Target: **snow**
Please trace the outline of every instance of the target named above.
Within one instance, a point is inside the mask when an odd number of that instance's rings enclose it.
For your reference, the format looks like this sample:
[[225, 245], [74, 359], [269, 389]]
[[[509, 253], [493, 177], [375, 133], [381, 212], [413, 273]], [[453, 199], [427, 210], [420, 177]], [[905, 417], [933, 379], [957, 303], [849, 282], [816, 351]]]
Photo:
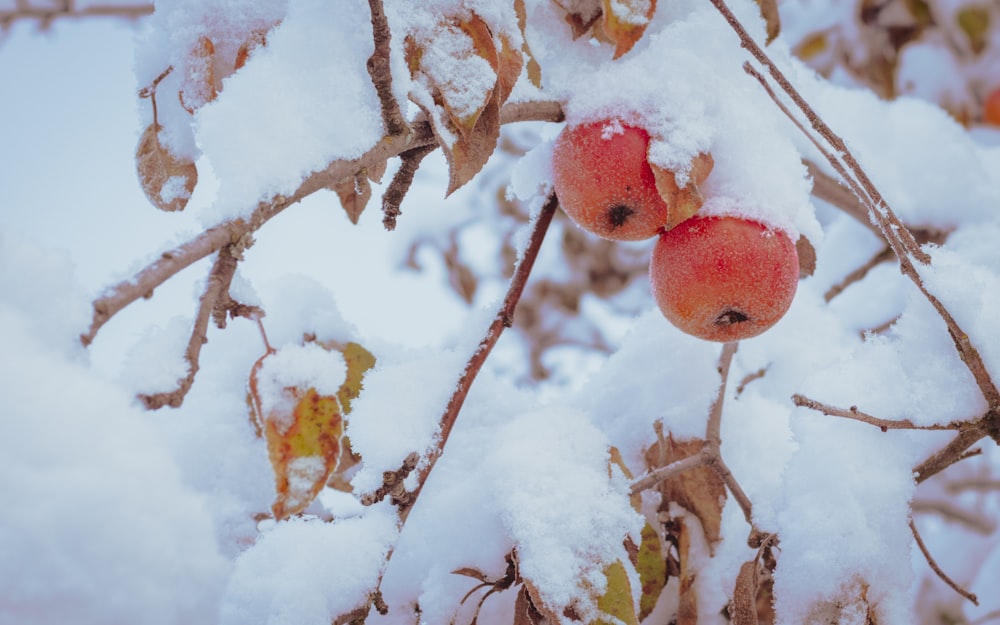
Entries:
[[302, 345], [290, 344], [265, 357], [256, 373], [257, 395], [264, 418], [277, 422], [280, 433], [284, 433], [293, 423], [295, 403], [307, 389], [314, 389], [319, 396], [336, 396], [346, 380], [347, 366], [341, 351], [327, 349], [316, 343], [307, 343]]
[[[625, 562], [634, 594], [641, 589], [622, 542], [655, 518], [656, 496], [647, 491], [639, 514], [629, 501], [629, 480], [608, 459], [615, 446], [632, 474], [641, 476], [657, 422], [679, 440], [702, 438], [719, 386], [719, 346], [682, 335], [656, 312], [642, 276], [609, 300], [586, 292], [575, 316], [542, 318], [539, 326], [588, 345], [598, 336], [612, 352], [560, 344], [542, 356], [555, 375], [545, 384], [524, 383], [525, 337], [509, 329], [473, 384], [447, 444], [402, 528], [391, 503], [360, 504], [415, 451], [423, 462], [404, 484], [412, 490], [439, 438], [440, 419], [508, 287], [503, 253], [519, 260], [551, 178], [551, 141], [563, 126], [538, 122], [504, 130], [504, 145], [477, 178], [445, 200], [446, 164], [437, 153], [425, 160], [394, 233], [380, 230], [379, 185], [357, 228], [349, 225], [333, 194], [320, 191], [256, 231], [229, 292], [237, 302], [260, 307], [271, 353], [258, 373], [261, 398], [273, 408], [293, 385], [335, 395], [347, 375], [343, 356], [306, 340], [360, 343], [377, 357], [347, 418], [346, 435], [363, 462], [343, 476], [355, 492], [324, 491], [304, 515], [277, 523], [266, 517], [276, 494], [265, 443], [254, 432], [247, 403], [250, 370], [267, 349], [256, 319], [236, 318], [208, 330], [195, 383], [181, 407], [144, 412], [135, 394], [170, 391], [189, 370], [184, 354], [209, 261], [196, 264], [111, 320], [88, 350], [80, 345], [96, 295], [209, 225], [249, 216], [259, 203], [293, 191], [313, 172], [369, 151], [383, 136], [379, 103], [364, 65], [373, 48], [365, 2], [162, 0], [133, 43], [112, 29], [89, 31], [116, 42], [117, 55], [87, 56], [88, 40], [56, 25], [53, 46], [66, 37], [66, 59], [40, 57], [36, 69], [14, 71], [33, 36], [15, 28], [0, 55], [0, 81], [18, 95], [0, 103], [9, 119], [42, 118], [39, 126], [11, 125], [0, 150], [8, 210], [0, 211], [0, 495], [0, 621], [20, 623], [323, 623], [364, 607], [378, 582], [389, 613], [367, 615], [369, 625], [511, 623], [517, 587], [490, 595], [478, 613], [470, 570], [499, 581], [511, 556], [545, 609], [564, 619], [568, 607], [592, 623], [608, 564]], [[683, 174], [693, 156], [710, 150], [716, 166], [704, 186], [706, 214], [735, 214], [808, 238], [818, 251], [817, 272], [802, 280], [790, 311], [771, 331], [741, 343], [729, 372], [722, 413], [722, 456], [753, 504], [752, 524], [779, 537], [774, 595], [778, 623], [863, 622], [870, 606], [878, 623], [931, 622], [934, 613], [972, 621], [994, 613], [1000, 541], [911, 506], [918, 501], [950, 501], [997, 526], [997, 491], [954, 491], [960, 479], [996, 480], [996, 445], [918, 486], [912, 469], [952, 439], [952, 432], [892, 431], [793, 405], [793, 395], [927, 427], [978, 418], [988, 407], [938, 313], [892, 262], [881, 264], [829, 302], [826, 293], [884, 247], [875, 235], [836, 208], [814, 199], [802, 157], [829, 166], [741, 66], [749, 57], [714, 8], [697, 0], [661, 3], [634, 49], [612, 63], [613, 46], [588, 36], [573, 40], [561, 6], [585, 12], [600, 3], [527, 1], [525, 39], [543, 68], [541, 89], [518, 83], [514, 97], [560, 99], [570, 125], [600, 119], [646, 126], [654, 137], [649, 159]], [[995, 129], [966, 129], [926, 99], [956, 98], [982, 66], [923, 82], [950, 62], [926, 42], [905, 48], [898, 79], [910, 95], [890, 102], [821, 78], [792, 58], [788, 47], [814, 29], [845, 22], [844, 5], [789, 2], [785, 33], [767, 51], [848, 145], [902, 220], [949, 233], [919, 277], [952, 313], [995, 379], [1000, 375], [994, 316], [1000, 302], [1000, 146]], [[517, 47], [522, 39], [511, 3], [387, 0], [395, 94], [402, 100], [428, 86], [410, 77], [404, 54], [406, 35], [431, 44], [421, 62], [459, 116], [476, 111], [496, 73], [446, 21], [475, 13]], [[163, 215], [145, 205], [129, 161], [138, 133], [153, 120], [149, 102], [133, 96], [172, 65], [156, 92], [164, 142], [176, 154], [197, 161], [200, 182], [183, 215]], [[710, 548], [697, 536], [690, 551], [702, 621], [722, 624], [739, 565], [754, 557], [743, 512], [730, 495], [721, 514], [722, 541]], [[573, 225], [558, 217], [543, 246], [529, 285], [592, 280], [565, 261]], [[984, 601], [978, 609], [959, 601], [926, 567], [909, 531], [912, 518], [944, 568]], [[478, 282], [471, 309], [448, 293], [442, 253], [454, 244]], [[216, 98], [189, 114], [177, 96], [209, 87], [191, 50], [203, 35], [213, 41]], [[765, 33], [754, 2], [733, 1], [733, 8], [758, 40]], [[238, 72], [232, 68], [238, 46], [261, 31], [267, 38]], [[309, 457], [291, 460], [291, 472], [306, 476], [320, 467]], [[526, 215], [499, 214], [498, 197], [520, 202]], [[649, 621], [673, 618], [667, 597]], [[399, 268], [406, 259], [424, 267], [423, 277]], [[641, 255], [649, 245], [637, 242], [619, 249]]]

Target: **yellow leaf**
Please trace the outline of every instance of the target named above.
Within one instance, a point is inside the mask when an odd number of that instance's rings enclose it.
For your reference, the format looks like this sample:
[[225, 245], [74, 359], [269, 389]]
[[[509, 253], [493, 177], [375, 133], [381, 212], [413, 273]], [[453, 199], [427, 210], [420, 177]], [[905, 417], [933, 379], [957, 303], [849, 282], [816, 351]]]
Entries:
[[766, 44], [770, 44], [780, 33], [780, 18], [776, 0], [756, 0], [765, 23], [767, 36]]
[[315, 388], [287, 387], [281, 389], [281, 400], [263, 404], [258, 377], [265, 362], [278, 352], [270, 350], [255, 363], [250, 373], [249, 392], [251, 415], [258, 432], [266, 440], [269, 459], [275, 474], [276, 500], [272, 506], [275, 519], [280, 520], [303, 511], [331, 480], [350, 489], [341, 473], [359, 461], [344, 443], [345, 417], [350, 410], [350, 402], [360, 394], [364, 374], [374, 365], [375, 359], [366, 349], [356, 343], [318, 342], [323, 349], [340, 351], [346, 365], [346, 376], [336, 395], [321, 395]]
[[641, 592], [638, 617], [640, 621], [644, 620], [653, 610], [667, 582], [667, 564], [663, 555], [661, 534], [647, 521], [641, 532], [641, 542], [635, 555], [635, 565], [641, 584]]
[[527, 18], [524, 0], [515, 0], [514, 5], [517, 16], [518, 23], [523, 42], [522, 47], [522, 51], [527, 60], [527, 73], [529, 81], [537, 88], [541, 88], [541, 71], [540, 66], [530, 50], [525, 33]]
[[[597, 606], [602, 615], [595, 621], [594, 625], [638, 625], [639, 620], [637, 616], [632, 596], [631, 587], [628, 574], [623, 562], [617, 561], [604, 569], [604, 575], [607, 580], [607, 588], [603, 595], [597, 599]], [[604, 618], [604, 615], [613, 618]]]
[[165, 211], [180, 211], [186, 206], [197, 183], [198, 177], [195, 162], [177, 158], [160, 144], [158, 134], [159, 128], [155, 122], [148, 126], [142, 134], [136, 152], [136, 165], [140, 183], [147, 197], [154, 206]]
[[804, 61], [808, 61], [818, 56], [827, 50], [827, 36], [825, 32], [817, 32], [807, 36], [799, 43], [795, 47], [793, 51], [795, 55]]
[[617, 59], [628, 52], [642, 36], [656, 9], [656, 0], [602, 0], [603, 12], [602, 28], [606, 36], [616, 46], [613, 58]]

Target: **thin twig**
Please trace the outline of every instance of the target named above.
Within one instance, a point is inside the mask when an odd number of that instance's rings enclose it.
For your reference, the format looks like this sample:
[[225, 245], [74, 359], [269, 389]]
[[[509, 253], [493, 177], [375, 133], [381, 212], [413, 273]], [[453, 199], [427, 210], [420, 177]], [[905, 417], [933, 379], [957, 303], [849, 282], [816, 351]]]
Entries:
[[946, 485], [946, 489], [951, 493], [956, 493], [968, 490], [978, 490], [983, 491], [1000, 490], [1000, 480], [996, 479], [965, 479], [963, 480], [955, 480], [950, 482]]
[[735, 390], [735, 396], [739, 397], [749, 384], [754, 381], [763, 378], [766, 374], [769, 366], [766, 366], [744, 376]]
[[207, 341], [207, 328], [218, 303], [228, 291], [237, 266], [237, 259], [231, 252], [229, 247], [220, 251], [208, 277], [206, 287], [200, 299], [199, 308], [185, 354], [188, 370], [187, 375], [177, 381], [178, 387], [170, 391], [151, 394], [140, 394], [139, 398], [147, 409], [153, 410], [166, 406], [179, 407], [193, 384], [196, 374], [199, 369], [199, 359], [201, 348]]
[[[441, 417], [437, 444], [418, 473], [416, 487], [410, 492], [403, 491], [393, 494], [397, 506], [398, 526], [401, 531], [435, 464], [442, 454], [452, 429], [471, 386], [503, 331], [512, 325], [514, 312], [541, 246], [558, 206], [558, 200], [553, 192], [544, 204], [536, 220], [526, 248], [516, 269], [501, 307], [476, 350], [470, 358]], [[381, 598], [381, 584], [395, 550], [390, 548], [372, 594], [376, 598]], [[377, 499], [377, 493], [361, 499], [363, 503], [374, 503]], [[387, 611], [376, 602], [372, 605], [383, 615]], [[379, 490], [392, 491], [392, 485], [383, 484]], [[412, 453], [404, 463], [404, 467], [413, 460]], [[393, 473], [387, 471], [384, 478]]]
[[982, 535], [987, 536], [993, 533], [997, 527], [996, 521], [989, 518], [964, 509], [950, 502], [944, 501], [935, 501], [916, 499], [911, 504], [911, 510], [915, 513], [933, 513], [945, 518], [962, 524]]
[[[539, 214], [535, 221], [528, 243], [512, 278], [502, 305], [490, 325], [486, 334], [470, 358], [445, 409], [441, 419], [437, 444], [420, 471], [413, 499], [419, 494], [431, 471], [443, 452], [448, 439], [473, 382], [505, 329], [512, 326], [516, 307], [522, 293], [550, 224], [558, 207], [558, 199], [553, 192], [543, 205]], [[411, 506], [400, 510], [401, 523], [404, 521]]]
[[395, 229], [397, 217], [401, 214], [400, 206], [410, 188], [416, 172], [425, 156], [432, 152], [436, 146], [430, 145], [420, 147], [407, 151], [400, 155], [401, 163], [399, 168], [394, 175], [382, 198], [383, 224], [386, 230], [391, 231]]
[[799, 394], [794, 394], [791, 399], [796, 406], [812, 409], [828, 416], [835, 416], [860, 421], [878, 427], [884, 432], [891, 429], [924, 430], [957, 430], [965, 426], [962, 424], [954, 424], [942, 425], [938, 424], [924, 425], [918, 425], [909, 420], [888, 420], [875, 417], [861, 411], [855, 406], [845, 409], [837, 407], [817, 401]]
[[829, 302], [849, 287], [865, 278], [872, 269], [881, 264], [890, 261], [895, 257], [890, 247], [886, 246], [863, 264], [849, 273], [839, 282], [831, 286], [824, 294], [824, 301]]
[[[94, 340], [100, 328], [116, 314], [139, 299], [151, 297], [154, 290], [175, 274], [192, 264], [226, 246], [243, 240], [285, 209], [317, 191], [330, 188], [338, 182], [355, 175], [360, 171], [375, 168], [388, 159], [419, 146], [435, 145], [435, 138], [428, 122], [415, 123], [412, 134], [406, 137], [390, 137], [377, 143], [372, 149], [356, 160], [338, 160], [306, 178], [295, 192], [287, 196], [279, 196], [260, 202], [248, 219], [238, 219], [207, 229], [191, 240], [178, 247], [166, 252], [132, 277], [112, 287], [93, 303], [94, 311], [91, 324], [86, 333], [81, 334], [81, 342], [86, 346]], [[514, 123], [524, 121], [561, 121], [564, 115], [558, 102], [537, 101], [505, 105], [501, 112], [501, 123]]]
[[635, 479], [630, 485], [630, 494], [635, 495], [679, 474], [702, 465], [706, 464], [706, 456], [701, 452], [692, 455], [664, 466], [659, 467], [640, 477]]
[[913, 520], [911, 518], [909, 525], [917, 545], [931, 568], [938, 576], [943, 581], [957, 593], [970, 601], [975, 605], [979, 605], [978, 599], [976, 595], [962, 588], [947, 575], [938, 565], [926, 547]]
[[405, 134], [408, 128], [400, 108], [399, 104], [392, 91], [392, 82], [390, 48], [391, 33], [384, 10], [382, 0], [369, 0], [374, 44], [374, 50], [366, 65], [380, 101], [383, 122], [386, 135], [391, 137]]
[[969, 448], [983, 438], [985, 434], [980, 428], [971, 427], [961, 431], [943, 448], [916, 467], [913, 471], [916, 482], [920, 483], [959, 461], [978, 454], [967, 452]]
[[154, 6], [150, 3], [132, 5], [93, 5], [81, 8], [69, 6], [50, 8], [35, 7], [26, 4], [13, 10], [0, 11], [0, 29], [6, 29], [15, 21], [24, 19], [37, 20], [41, 25], [43, 29], [48, 28], [55, 19], [78, 19], [94, 17], [113, 17], [129, 19], [136, 19], [153, 14]]
[[716, 398], [711, 408], [706, 429], [706, 443], [703, 447], [701, 453], [704, 457], [704, 463], [713, 469], [721, 478], [744, 514], [746, 521], [753, 529], [752, 512], [752, 504], [740, 485], [723, 459], [721, 453], [721, 418], [728, 378], [733, 357], [738, 348], [738, 341], [725, 343], [720, 354], [718, 369], [721, 379]]

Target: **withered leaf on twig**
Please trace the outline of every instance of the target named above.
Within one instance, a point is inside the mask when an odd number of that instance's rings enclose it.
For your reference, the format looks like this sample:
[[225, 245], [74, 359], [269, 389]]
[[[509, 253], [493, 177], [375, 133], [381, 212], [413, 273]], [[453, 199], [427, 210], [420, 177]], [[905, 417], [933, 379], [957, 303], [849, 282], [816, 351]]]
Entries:
[[[514, 46], [506, 33], [493, 33], [488, 24], [478, 14], [472, 13], [468, 18], [450, 20], [439, 25], [436, 39], [426, 40], [409, 35], [404, 44], [407, 63], [414, 81], [424, 89], [411, 93], [411, 98], [427, 115], [448, 161], [450, 175], [447, 194], [451, 194], [477, 175], [493, 153], [500, 134], [500, 109], [509, 96], [524, 64], [523, 52]], [[442, 47], [443, 40], [454, 53], [445, 60], [433, 46]], [[469, 74], [463, 78], [455, 74]]]
[[656, 0], [602, 0], [603, 14], [602, 27], [605, 35], [615, 45], [614, 60], [629, 52], [635, 44], [642, 36], [656, 9]]
[[[720, 539], [722, 510], [726, 499], [725, 485], [721, 477], [712, 469], [706, 466], [698, 466], [662, 482], [657, 486], [661, 496], [660, 511], [668, 511], [670, 503], [674, 502], [695, 515], [701, 524], [707, 544], [711, 550]], [[705, 442], [697, 438], [686, 441], [676, 441], [669, 435], [650, 448], [646, 454], [646, 460], [651, 470], [699, 453]]]
[[147, 197], [154, 206], [164, 211], [180, 211], [186, 206], [197, 183], [198, 178], [197, 169], [194, 162], [176, 157], [160, 143], [158, 134], [160, 127], [153, 121], [142, 134], [136, 152], [136, 165], [140, 183]]

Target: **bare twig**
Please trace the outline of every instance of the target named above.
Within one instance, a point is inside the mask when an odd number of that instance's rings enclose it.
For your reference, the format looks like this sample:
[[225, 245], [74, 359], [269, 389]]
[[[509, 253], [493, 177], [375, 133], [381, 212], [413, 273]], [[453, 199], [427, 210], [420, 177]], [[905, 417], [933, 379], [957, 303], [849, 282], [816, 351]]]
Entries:
[[998, 527], [994, 520], [967, 510], [947, 501], [917, 499], [912, 502], [911, 509], [914, 513], [931, 513], [939, 515], [943, 518], [961, 523], [974, 531], [983, 535], [991, 535]]
[[829, 302], [853, 284], [858, 282], [865, 278], [871, 270], [877, 266], [894, 258], [894, 254], [890, 248], [886, 246], [863, 264], [849, 273], [839, 282], [831, 286], [824, 295], [824, 301]]
[[855, 406], [845, 409], [829, 405], [806, 397], [800, 394], [794, 394], [791, 399], [796, 406], [812, 409], [829, 416], [835, 416], [864, 422], [879, 428], [884, 432], [890, 429], [929, 430], [957, 430], [963, 428], [964, 424], [956, 424], [940, 425], [936, 424], [920, 426], [909, 420], [888, 420], [875, 417], [861, 411]]
[[397, 217], [401, 214], [400, 206], [412, 183], [415, 174], [425, 156], [434, 150], [436, 146], [430, 145], [412, 149], [400, 155], [401, 163], [388, 187], [383, 194], [382, 203], [384, 229], [391, 231], [395, 229]]
[[962, 588], [947, 575], [938, 565], [927, 549], [913, 520], [911, 518], [909, 525], [917, 545], [931, 568], [938, 576], [943, 581], [956, 592], [976, 605], [979, 605], [978, 599], [976, 595]]
[[1000, 480], [996, 479], [965, 479], [963, 480], [957, 480], [949, 482], [946, 486], [947, 490], [951, 493], [956, 493], [968, 490], [978, 490], [983, 491], [1000, 490]]
[[916, 467], [913, 472], [917, 483], [921, 483], [955, 463], [976, 454], [967, 451], [970, 447], [983, 438], [985, 434], [980, 427], [971, 427], [961, 431], [943, 448]]
[[207, 342], [207, 328], [218, 303], [227, 293], [237, 266], [237, 258], [233, 254], [231, 248], [227, 247], [220, 251], [209, 275], [205, 290], [200, 299], [199, 308], [185, 354], [185, 359], [188, 365], [188, 374], [179, 380], [177, 388], [171, 391], [152, 394], [140, 394], [139, 398], [147, 409], [158, 409], [164, 406], [179, 407], [193, 384], [199, 365], [200, 348]]
[[[418, 474], [416, 487], [409, 492], [395, 488], [395, 484], [384, 483], [375, 493], [362, 499], [362, 503], [369, 504], [376, 502], [381, 491], [392, 495], [397, 506], [398, 522], [401, 531], [436, 462], [442, 455], [452, 429], [471, 386], [503, 331], [512, 325], [514, 312], [558, 205], [558, 200], [553, 192], [544, 204], [536, 220], [527, 246], [516, 269], [501, 307], [476, 350], [470, 358], [441, 417], [437, 444]], [[391, 549], [388, 553], [371, 596], [381, 598], [381, 586], [386, 570], [395, 550]], [[376, 602], [372, 605], [382, 614], [386, 613], [385, 605]], [[413, 453], [404, 462], [403, 471], [413, 460]], [[386, 472], [383, 478], [396, 477], [398, 473]], [[395, 481], [387, 478], [386, 483]]]
[[[836, 207], [856, 220], [878, 236], [882, 235], [868, 217], [867, 210], [859, 201], [856, 195], [810, 160], [804, 160], [809, 175], [813, 181], [812, 195]], [[746, 70], [763, 84], [767, 92], [783, 111], [787, 111], [761, 74], [751, 69]], [[795, 120], [801, 131], [812, 139], [812, 136]], [[785, 112], [786, 116], [790, 116], [790, 112]], [[750, 67], [747, 63], [744, 68]]]
[[9, 10], [0, 10], [0, 29], [6, 29], [14, 22], [20, 20], [37, 20], [43, 29], [48, 28], [55, 19], [78, 19], [94, 17], [109, 17], [131, 19], [136, 19], [152, 14], [154, 10], [153, 3], [139, 3], [131, 5], [92, 5], [80, 8], [75, 7], [75, 3], [71, 1], [64, 1], [60, 6], [52, 7], [36, 7], [26, 2], [18, 4], [17, 8]]
[[[390, 137], [377, 143], [373, 148], [356, 160], [338, 160], [306, 178], [295, 192], [288, 196], [277, 196], [259, 204], [248, 219], [240, 219], [224, 223], [204, 231], [193, 239], [178, 247], [166, 252], [131, 278], [111, 287], [108, 292], [93, 302], [94, 312], [90, 328], [80, 338], [85, 347], [92, 342], [103, 325], [124, 308], [141, 298], [151, 297], [154, 290], [172, 276], [197, 261], [217, 251], [226, 245], [239, 242], [291, 205], [320, 190], [326, 189], [366, 169], [374, 169], [386, 160], [416, 147], [436, 145], [433, 133], [428, 122], [414, 123], [412, 134], [406, 137]], [[501, 112], [502, 123], [514, 123], [522, 121], [562, 121], [563, 115], [559, 102], [533, 102], [505, 105]]]
[[635, 479], [630, 485], [630, 494], [635, 495], [679, 474], [688, 470], [704, 465], [706, 461], [705, 455], [701, 452], [692, 455], [664, 466], [659, 467], [640, 477]]
[[761, 379], [767, 374], [768, 367], [766, 366], [744, 376], [735, 390], [735, 394], [738, 398], [750, 383], [756, 380]]
[[392, 82], [390, 52], [391, 32], [384, 12], [382, 0], [369, 0], [374, 43], [374, 50], [367, 62], [367, 69], [374, 85], [380, 101], [383, 122], [386, 135], [391, 137], [406, 134], [408, 127], [402, 114], [399, 104], [392, 91]]
[[[436, 447], [429, 455], [419, 474], [413, 498], [415, 501], [433, 467], [442, 454], [448, 439], [473, 382], [504, 330], [513, 325], [514, 313], [541, 246], [558, 206], [558, 199], [554, 193], [548, 197], [535, 221], [528, 244], [518, 264], [501, 307], [491, 323], [486, 334], [469, 360], [446, 407], [440, 422], [440, 430]], [[411, 506], [402, 508], [400, 512], [401, 522], [405, 521]]]

